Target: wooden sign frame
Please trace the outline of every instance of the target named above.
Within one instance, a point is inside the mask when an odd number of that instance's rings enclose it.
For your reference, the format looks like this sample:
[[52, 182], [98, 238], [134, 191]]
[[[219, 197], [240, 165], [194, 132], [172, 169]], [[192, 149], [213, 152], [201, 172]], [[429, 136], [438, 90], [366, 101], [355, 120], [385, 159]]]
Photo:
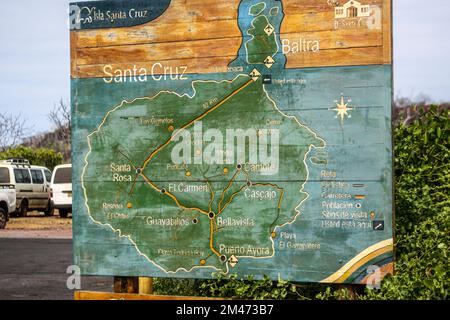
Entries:
[[[369, 284], [378, 282], [394, 268], [392, 137], [392, 0], [335, 1], [331, 0], [215, 0], [149, 0], [75, 2], [70, 6], [71, 72], [73, 133], [74, 199], [74, 260], [85, 275], [107, 275], [121, 277], [148, 277], [211, 278], [214, 273], [264, 276], [311, 283]], [[212, 152], [212, 138], [226, 140], [225, 128], [232, 131], [235, 147]], [[262, 140], [276, 153], [277, 144], [282, 155], [279, 160], [261, 160]], [[201, 146], [200, 150], [176, 143], [181, 135]], [[239, 136], [244, 135], [244, 159], [239, 161]], [[251, 149], [253, 129], [257, 148]], [[79, 293], [78, 298], [89, 297], [88, 293]], [[175, 150], [183, 157], [174, 159]], [[223, 112], [228, 108], [235, 118]]]

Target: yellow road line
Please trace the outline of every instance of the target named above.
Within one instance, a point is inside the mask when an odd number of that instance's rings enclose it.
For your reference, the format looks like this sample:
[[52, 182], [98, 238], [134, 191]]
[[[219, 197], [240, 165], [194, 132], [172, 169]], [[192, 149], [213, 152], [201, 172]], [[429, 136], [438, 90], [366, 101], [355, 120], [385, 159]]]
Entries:
[[213, 230], [214, 226], [213, 224], [213, 220], [210, 220], [210, 248], [214, 254], [217, 254], [215, 255], [220, 256], [220, 253], [214, 248], [213, 239]]
[[285, 191], [283, 189], [278, 203], [278, 209], [281, 209], [281, 203], [283, 199]]
[[[192, 211], [197, 211], [204, 214], [208, 214], [210, 213], [206, 211], [199, 208], [194, 207], [192, 208], [187, 207], [181, 204], [178, 200], [174, 195], [167, 191], [166, 191], [165, 195], [166, 195], [172, 198], [179, 207], [185, 210]], [[157, 187], [151, 180], [142, 173], [141, 172], [141, 176], [145, 177], [144, 178], [156, 191], [161, 192], [162, 190]]]
[[222, 211], [221, 208], [221, 204], [226, 193], [233, 183], [233, 182], [235, 178], [239, 172], [240, 171], [236, 171], [232, 177], [228, 184], [222, 193], [221, 196], [218, 206], [218, 212], [220, 213]]
[[[251, 79], [239, 88], [234, 91], [217, 104], [208, 110], [198, 117], [194, 119], [179, 129], [185, 129], [190, 126], [197, 121], [203, 118], [210, 113], [222, 105], [226, 102], [232, 97], [241, 91], [249, 85], [254, 81]], [[145, 160], [143, 165], [141, 169], [141, 175], [153, 188], [159, 192], [161, 191], [149, 178], [145, 176], [143, 172], [151, 160], [155, 155], [169, 144], [177, 134], [176, 132], [174, 135], [169, 138], [166, 142], [151, 153], [149, 157]], [[189, 208], [182, 205], [175, 196], [170, 193], [171, 192], [166, 191], [165, 194], [173, 199], [178, 206], [183, 209], [187, 210], [198, 211], [204, 214], [209, 215], [209, 213], [199, 208]], [[220, 256], [220, 253], [215, 249], [213, 244], [214, 240], [213, 236], [214, 230], [214, 219], [210, 219], [210, 248], [215, 255]], [[222, 197], [223, 197], [225, 193], [231, 185], [235, 176], [236, 176], [237, 172], [236, 172], [229, 184], [226, 190], [222, 193]], [[214, 198], [214, 194], [211, 187], [212, 196], [213, 194], [210, 204], [210, 210], [212, 209], [212, 205]], [[234, 196], [234, 195], [230, 198], [230, 203]], [[220, 210], [220, 204], [223, 199], [221, 198], [219, 205]]]
[[[179, 129], [185, 129], [194, 123], [194, 122], [199, 120], [203, 118], [210, 113], [222, 105], [235, 95], [241, 91], [253, 82], [255, 82], [251, 79], [242, 86], [234, 91], [222, 100], [217, 104], [205, 112], [182, 127]], [[145, 169], [147, 165], [150, 161], [159, 151], [167, 146], [180, 131], [177, 131], [174, 135], [169, 138], [166, 142], [155, 150], [144, 162], [142, 169], [143, 170]]]
[[232, 202], [233, 198], [243, 190], [246, 186], [245, 185], [241, 187], [238, 191], [233, 194], [232, 195], [229, 200], [222, 209], [222, 210], [219, 211], [219, 214], [225, 210], [228, 205]]
[[215, 197], [215, 194], [212, 188], [212, 186], [210, 182], [208, 180], [207, 183], [209, 187], [211, 194], [211, 199], [209, 205], [209, 210], [211, 213], [212, 209], [212, 205]]
[[137, 174], [134, 179], [132, 186], [129, 192], [129, 196], [130, 195], [132, 194], [138, 178], [139, 176], [139, 174]]
[[174, 195], [167, 191], [166, 192], [165, 194], [174, 200], [177, 205], [181, 208], [185, 210], [192, 211], [197, 211], [206, 215], [207, 215], [210, 213], [200, 208], [194, 207], [187, 207], [181, 204], [178, 200]]
[[161, 190], [146, 176], [142, 171], [140, 175], [153, 187], [156, 191], [161, 192]]
[[277, 190], [281, 191], [280, 200], [279, 198], [278, 206], [279, 210], [281, 207], [281, 203], [284, 196], [285, 190], [277, 185], [269, 183], [256, 183], [255, 186], [269, 186], [277, 189]]

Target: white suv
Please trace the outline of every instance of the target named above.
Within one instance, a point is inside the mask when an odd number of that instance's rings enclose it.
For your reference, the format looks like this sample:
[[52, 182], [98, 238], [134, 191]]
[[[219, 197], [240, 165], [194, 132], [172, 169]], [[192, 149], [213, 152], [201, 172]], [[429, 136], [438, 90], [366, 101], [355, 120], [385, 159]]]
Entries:
[[[16, 193], [12, 185], [5, 185], [0, 187], [0, 229], [4, 229], [9, 218], [10, 213], [15, 211], [16, 207]], [[2, 178], [2, 172], [0, 169], [0, 181]]]
[[16, 192], [16, 210], [15, 214], [23, 217], [27, 215], [28, 210], [35, 210], [42, 211], [47, 215], [51, 215], [50, 186], [51, 174], [50, 170], [44, 167], [31, 165], [27, 159], [9, 159], [8, 160], [0, 161], [0, 187], [7, 186], [12, 186]]
[[72, 212], [72, 164], [62, 165], [56, 166], [53, 172], [51, 182], [51, 191], [52, 205], [54, 209], [58, 209], [60, 217], [64, 218], [68, 216], [69, 212]]

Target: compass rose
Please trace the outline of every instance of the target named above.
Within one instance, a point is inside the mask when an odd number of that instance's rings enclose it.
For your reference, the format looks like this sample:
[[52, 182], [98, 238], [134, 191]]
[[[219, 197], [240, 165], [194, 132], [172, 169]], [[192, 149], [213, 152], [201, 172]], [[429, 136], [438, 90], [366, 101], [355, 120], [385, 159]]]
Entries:
[[351, 116], [348, 112], [355, 109], [348, 106], [351, 101], [351, 99], [347, 99], [346, 103], [343, 94], [341, 94], [341, 98], [340, 101], [336, 100], [335, 101], [337, 107], [333, 109], [330, 109], [337, 112], [336, 118], [340, 118], [342, 124], [344, 120], [347, 115], [347, 118], [351, 118]]

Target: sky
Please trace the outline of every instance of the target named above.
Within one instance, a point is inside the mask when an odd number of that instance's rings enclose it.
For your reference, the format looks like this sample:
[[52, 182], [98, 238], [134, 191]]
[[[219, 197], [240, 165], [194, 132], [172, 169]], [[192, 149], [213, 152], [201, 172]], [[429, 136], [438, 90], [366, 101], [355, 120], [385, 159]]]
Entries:
[[[2, 2], [0, 13], [0, 113], [22, 114], [28, 124], [30, 134], [52, 130], [47, 114], [60, 99], [69, 102], [70, 94], [70, 74], [69, 31], [67, 25], [68, 6], [69, 0], [16, 0]], [[395, 96], [414, 98], [423, 94], [427, 95], [435, 102], [450, 101], [450, 0], [394, 0], [394, 90]]]

